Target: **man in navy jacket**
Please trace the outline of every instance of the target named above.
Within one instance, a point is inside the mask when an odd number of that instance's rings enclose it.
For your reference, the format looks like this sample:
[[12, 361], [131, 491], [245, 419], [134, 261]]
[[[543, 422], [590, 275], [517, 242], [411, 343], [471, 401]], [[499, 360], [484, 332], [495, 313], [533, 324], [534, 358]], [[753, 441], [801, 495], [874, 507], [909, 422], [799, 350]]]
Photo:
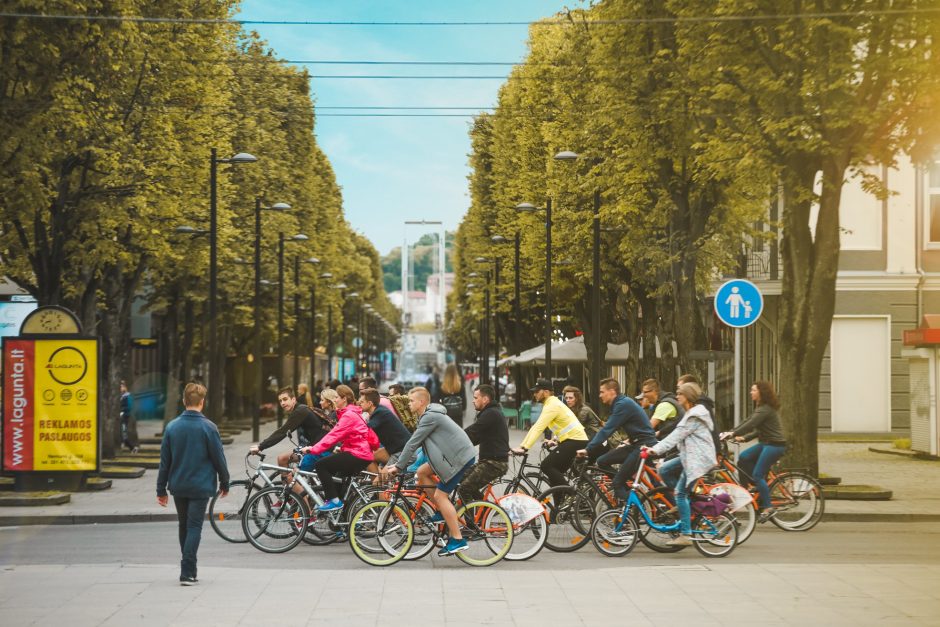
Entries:
[[172, 491], [179, 522], [179, 539], [182, 554], [180, 584], [189, 587], [197, 582], [197, 553], [201, 537], [201, 532], [209, 499], [218, 491], [222, 497], [228, 495], [229, 475], [220, 436], [216, 426], [201, 413], [205, 403], [206, 387], [196, 383], [188, 383], [183, 392], [185, 411], [166, 426], [162, 440], [160, 466], [157, 481], [157, 502], [165, 508], [168, 500], [167, 490]]

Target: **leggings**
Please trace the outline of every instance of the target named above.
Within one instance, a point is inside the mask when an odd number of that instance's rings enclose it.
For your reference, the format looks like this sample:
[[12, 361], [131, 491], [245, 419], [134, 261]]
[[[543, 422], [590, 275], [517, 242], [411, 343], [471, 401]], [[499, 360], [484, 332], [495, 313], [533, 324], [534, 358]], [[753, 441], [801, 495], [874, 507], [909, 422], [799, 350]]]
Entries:
[[373, 461], [359, 458], [349, 453], [342, 451], [317, 461], [315, 470], [322, 484], [326, 501], [338, 497], [336, 486], [333, 479], [335, 475], [342, 474], [346, 476], [351, 476], [357, 474], [366, 468]]
[[547, 478], [552, 487], [560, 485], [565, 485], [568, 483], [564, 474], [570, 467], [576, 455], [577, 451], [586, 447], [588, 440], [580, 440], [568, 439], [558, 445], [541, 463], [540, 468]]

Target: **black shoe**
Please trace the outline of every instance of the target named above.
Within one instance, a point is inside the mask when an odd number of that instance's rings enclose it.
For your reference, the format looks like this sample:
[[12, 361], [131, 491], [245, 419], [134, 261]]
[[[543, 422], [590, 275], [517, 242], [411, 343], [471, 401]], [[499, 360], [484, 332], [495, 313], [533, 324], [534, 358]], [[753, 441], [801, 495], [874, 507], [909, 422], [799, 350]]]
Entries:
[[195, 576], [189, 577], [180, 577], [179, 581], [181, 586], [190, 586], [194, 585], [199, 582]]
[[771, 519], [776, 514], [777, 510], [773, 507], [769, 507], [761, 511], [758, 518], [758, 523], [764, 524]]

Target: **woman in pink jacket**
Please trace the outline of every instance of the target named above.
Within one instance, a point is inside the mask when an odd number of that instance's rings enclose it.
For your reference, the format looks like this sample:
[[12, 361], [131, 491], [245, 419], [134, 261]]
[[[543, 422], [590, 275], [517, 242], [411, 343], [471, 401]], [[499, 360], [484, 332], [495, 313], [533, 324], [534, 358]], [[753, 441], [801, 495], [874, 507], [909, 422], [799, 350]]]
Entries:
[[326, 501], [318, 510], [327, 511], [342, 508], [344, 503], [339, 499], [333, 475], [352, 476], [364, 470], [373, 460], [373, 453], [380, 445], [377, 436], [368, 426], [359, 406], [355, 404], [352, 390], [347, 386], [341, 385], [336, 388], [339, 397], [335, 402], [338, 420], [336, 426], [314, 445], [306, 448], [303, 452], [316, 455], [332, 449], [341, 443], [341, 451], [320, 460], [316, 464], [315, 469], [323, 487]]

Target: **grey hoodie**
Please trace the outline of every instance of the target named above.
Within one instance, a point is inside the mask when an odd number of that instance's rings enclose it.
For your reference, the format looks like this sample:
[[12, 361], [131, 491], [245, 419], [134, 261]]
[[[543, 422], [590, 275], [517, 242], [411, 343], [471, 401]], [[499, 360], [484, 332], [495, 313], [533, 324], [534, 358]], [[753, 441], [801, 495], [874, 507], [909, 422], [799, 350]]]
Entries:
[[678, 446], [682, 466], [686, 476], [687, 485], [706, 473], [717, 464], [715, 446], [712, 436], [713, 422], [708, 410], [702, 404], [697, 404], [687, 411], [672, 433], [659, 443], [651, 448], [656, 455], [661, 455]]
[[461, 469], [475, 458], [475, 449], [468, 436], [453, 420], [449, 418], [443, 405], [431, 403], [419, 419], [415, 430], [399, 455], [391, 457], [388, 464], [395, 465], [400, 472], [404, 471], [413, 460], [418, 448], [423, 446], [431, 467], [443, 482], [450, 481]]

